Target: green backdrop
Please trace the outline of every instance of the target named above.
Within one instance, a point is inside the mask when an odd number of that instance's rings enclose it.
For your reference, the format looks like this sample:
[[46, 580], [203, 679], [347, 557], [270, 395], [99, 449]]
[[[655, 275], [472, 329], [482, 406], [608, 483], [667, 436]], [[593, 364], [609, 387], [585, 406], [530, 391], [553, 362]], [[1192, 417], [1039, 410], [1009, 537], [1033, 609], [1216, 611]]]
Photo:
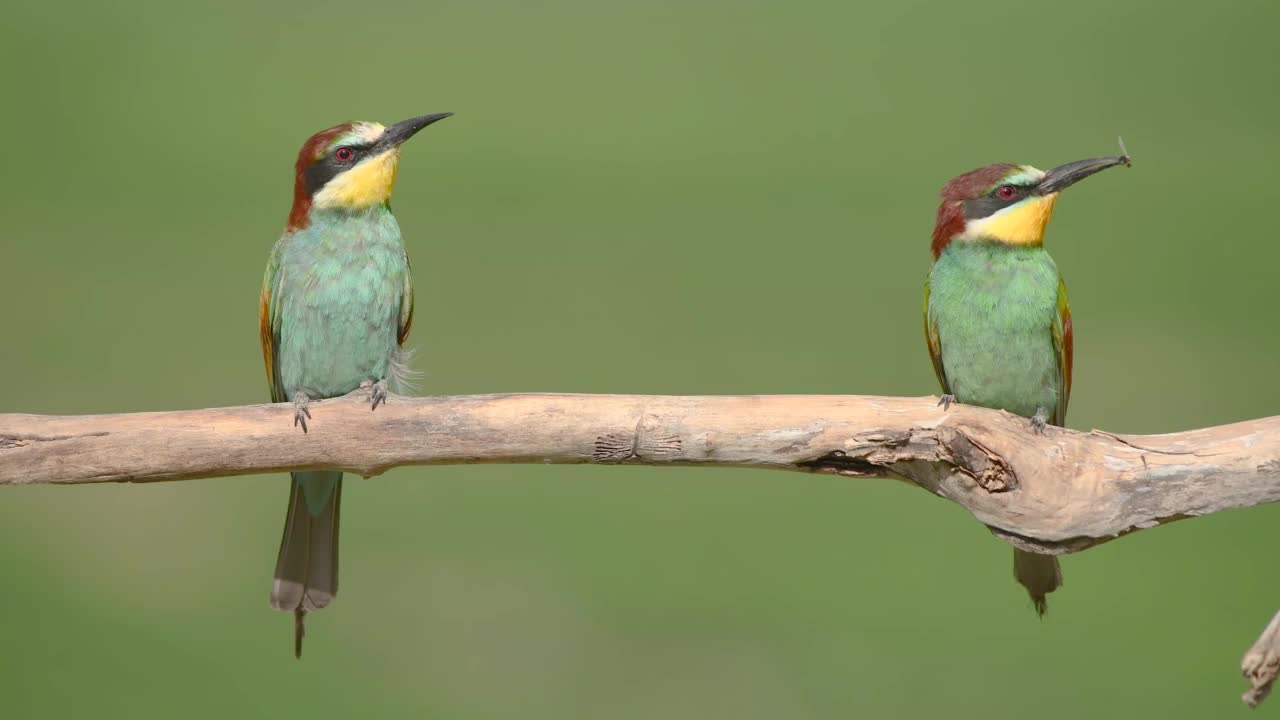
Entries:
[[[1223, 423], [1277, 412], [1276, 266], [1278, 5], [1271, 2], [913, 2], [607, 1], [174, 4], [159, 2], [6, 5], [0, 31], [3, 167], [0, 171], [0, 411], [76, 414], [259, 403], [267, 397], [256, 331], [261, 268], [287, 214], [294, 154], [308, 134], [339, 121], [457, 112], [407, 145], [395, 199], [418, 281], [414, 343], [427, 392], [848, 393], [923, 395], [936, 391], [919, 324], [936, 190], [952, 175], [996, 160], [1048, 165], [1113, 152], [1122, 134], [1137, 162], [1067, 191], [1046, 239], [1071, 287], [1078, 340], [1071, 426], [1146, 434]], [[0, 488], [0, 715], [22, 717], [802, 718], [860, 717], [1073, 718], [1100, 716], [1221, 717], [1238, 709], [1238, 658], [1280, 603], [1279, 507], [1230, 512], [1142, 533], [1065, 560], [1066, 584], [1041, 622], [1010, 576], [1010, 552], [957, 507], [896, 483], [733, 470], [494, 466], [396, 470], [345, 491], [342, 597], [311, 621], [304, 661], [291, 657], [291, 619], [266, 607], [287, 492], [283, 475], [136, 486]]]

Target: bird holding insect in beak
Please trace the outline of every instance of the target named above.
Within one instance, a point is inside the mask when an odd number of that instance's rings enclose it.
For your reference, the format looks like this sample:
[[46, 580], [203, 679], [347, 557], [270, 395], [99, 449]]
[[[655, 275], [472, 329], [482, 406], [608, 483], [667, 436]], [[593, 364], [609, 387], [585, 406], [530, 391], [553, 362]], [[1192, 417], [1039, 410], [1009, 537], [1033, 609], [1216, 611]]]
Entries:
[[[387, 127], [371, 122], [349, 122], [318, 132], [304, 143], [296, 160], [293, 204], [285, 231], [270, 253], [260, 299], [260, 331], [271, 401], [293, 403], [293, 423], [306, 433], [310, 401], [341, 396], [363, 387], [368, 389], [373, 410], [406, 380], [408, 353], [403, 347], [413, 319], [413, 294], [410, 269], [399, 226], [389, 206], [402, 144], [428, 125], [449, 116], [449, 112], [416, 117]], [[271, 592], [271, 606], [295, 614], [295, 656], [300, 657], [306, 612], [326, 607], [336, 595], [338, 582], [338, 535], [342, 472], [318, 470], [293, 472], [289, 504]]]
[[[924, 327], [930, 355], [944, 394], [940, 403], [947, 407], [957, 402], [1004, 410], [1027, 417], [1035, 431], [1043, 432], [1046, 424], [1063, 425], [1072, 383], [1073, 327], [1064, 281], [1041, 241], [1062, 189], [1110, 167], [1131, 164], [1128, 155], [1075, 161], [1044, 172], [1031, 166], [1002, 163], [979, 168], [954, 178], [943, 187], [932, 238], [933, 263], [925, 284]], [[1014, 550], [1014, 576], [1027, 590], [1039, 615], [1047, 610], [1046, 596], [1063, 584], [1057, 557]]]

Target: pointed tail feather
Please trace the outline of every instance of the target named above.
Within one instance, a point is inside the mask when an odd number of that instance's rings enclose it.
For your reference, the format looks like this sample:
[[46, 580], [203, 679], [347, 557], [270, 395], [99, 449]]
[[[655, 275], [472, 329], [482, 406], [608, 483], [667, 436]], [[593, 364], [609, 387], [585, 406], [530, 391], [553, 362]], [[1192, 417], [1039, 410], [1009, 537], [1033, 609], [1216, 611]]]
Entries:
[[1014, 549], [1014, 575], [1016, 580], [1027, 589], [1038, 615], [1043, 616], [1047, 610], [1047, 595], [1062, 586], [1063, 582], [1060, 565], [1056, 556], [1036, 554]]
[[341, 484], [342, 473], [329, 471], [294, 472], [288, 510], [273, 581], [271, 604], [274, 609], [295, 612], [295, 655], [300, 657], [302, 637], [304, 633], [303, 618], [306, 612], [326, 607], [336, 594], [338, 581], [338, 551]]

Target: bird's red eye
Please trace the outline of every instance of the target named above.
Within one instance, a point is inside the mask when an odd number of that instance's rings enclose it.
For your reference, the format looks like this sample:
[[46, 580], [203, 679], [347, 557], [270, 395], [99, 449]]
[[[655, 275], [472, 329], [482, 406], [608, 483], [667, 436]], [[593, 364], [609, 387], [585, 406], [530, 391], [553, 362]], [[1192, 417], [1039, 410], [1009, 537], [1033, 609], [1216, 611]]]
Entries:
[[997, 193], [1000, 198], [1006, 200], [1011, 199], [1015, 196], [1017, 191], [1015, 187], [1011, 185], [1004, 185], [999, 187]]
[[350, 161], [354, 157], [354, 153], [352, 149], [347, 147], [340, 147], [335, 152], [335, 156], [339, 161], [346, 162]]

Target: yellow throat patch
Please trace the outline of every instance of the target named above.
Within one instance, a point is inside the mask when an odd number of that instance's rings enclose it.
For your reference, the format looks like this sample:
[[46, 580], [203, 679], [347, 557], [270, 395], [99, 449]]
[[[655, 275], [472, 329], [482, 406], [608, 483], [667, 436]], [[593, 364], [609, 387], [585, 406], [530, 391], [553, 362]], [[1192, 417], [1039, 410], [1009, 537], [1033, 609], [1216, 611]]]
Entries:
[[373, 157], [364, 160], [329, 181], [314, 199], [314, 206], [320, 208], [342, 208], [356, 210], [384, 203], [389, 200], [395, 181], [399, 157], [399, 148], [393, 148]]
[[1014, 245], [1025, 245], [1034, 246], [1042, 244], [1045, 229], [1052, 216], [1058, 193], [1052, 193], [1044, 196], [1032, 197], [999, 211], [985, 218], [969, 221], [964, 232], [958, 239], [965, 240], [994, 240]]

